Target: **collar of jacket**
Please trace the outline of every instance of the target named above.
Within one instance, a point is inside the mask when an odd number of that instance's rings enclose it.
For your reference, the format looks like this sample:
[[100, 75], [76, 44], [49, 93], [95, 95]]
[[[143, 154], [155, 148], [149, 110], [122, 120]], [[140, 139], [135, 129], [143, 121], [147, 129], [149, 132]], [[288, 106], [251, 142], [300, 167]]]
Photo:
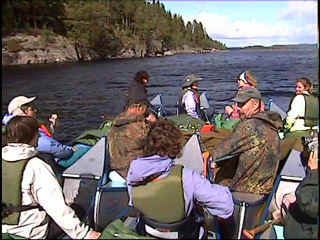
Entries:
[[19, 143], [9, 143], [8, 145], [3, 148], [2, 149], [2, 158], [7, 161], [16, 161], [24, 159], [30, 158], [37, 155], [38, 151], [32, 146], [27, 144]]
[[271, 111], [266, 111], [268, 112], [260, 112], [252, 116], [251, 118], [254, 118], [262, 120], [266, 122], [271, 125], [274, 130], [277, 131], [283, 127], [283, 123], [281, 117], [279, 113]]
[[118, 127], [130, 124], [131, 123], [143, 121], [145, 121], [145, 119], [144, 115], [138, 114], [134, 114], [125, 112], [125, 113], [122, 114], [114, 120], [113, 125], [114, 126]]

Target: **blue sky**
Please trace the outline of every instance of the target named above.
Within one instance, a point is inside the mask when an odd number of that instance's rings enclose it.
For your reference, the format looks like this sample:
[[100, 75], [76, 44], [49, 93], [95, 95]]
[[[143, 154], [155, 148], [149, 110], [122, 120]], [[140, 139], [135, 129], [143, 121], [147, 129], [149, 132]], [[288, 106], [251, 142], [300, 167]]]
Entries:
[[287, 1], [283, 0], [265, 1], [247, 1], [209, 0], [205, 1], [195, 0], [191, 1], [169, 0], [159, 0], [165, 5], [165, 9], [182, 16], [185, 22], [194, 20], [201, 21], [210, 37], [224, 43], [229, 47], [240, 47], [252, 45], [260, 45], [269, 46], [279, 44], [318, 43], [317, 9], [317, 0], [296, 0]]

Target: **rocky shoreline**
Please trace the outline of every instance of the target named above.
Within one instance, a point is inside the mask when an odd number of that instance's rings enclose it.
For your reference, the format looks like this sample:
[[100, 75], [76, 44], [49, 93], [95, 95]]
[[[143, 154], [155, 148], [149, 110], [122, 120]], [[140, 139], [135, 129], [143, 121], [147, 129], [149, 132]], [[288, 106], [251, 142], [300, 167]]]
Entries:
[[[2, 38], [2, 66], [20, 65], [27, 64], [63, 63], [66, 62], [77, 62], [78, 60], [76, 51], [69, 39], [60, 35], [51, 36], [24, 34], [26, 33], [20, 33], [15, 35]], [[192, 49], [187, 46], [183, 46], [182, 50], [172, 50], [161, 52], [155, 52], [148, 56], [146, 54], [145, 46], [137, 46], [136, 49], [123, 49], [115, 56], [109, 56], [110, 59], [141, 57], [153, 57], [168, 56], [181, 53], [208, 53], [216, 51], [215, 49], [210, 50]], [[99, 58], [95, 53], [88, 51], [83, 60], [86, 61], [91, 61], [96, 60]]]

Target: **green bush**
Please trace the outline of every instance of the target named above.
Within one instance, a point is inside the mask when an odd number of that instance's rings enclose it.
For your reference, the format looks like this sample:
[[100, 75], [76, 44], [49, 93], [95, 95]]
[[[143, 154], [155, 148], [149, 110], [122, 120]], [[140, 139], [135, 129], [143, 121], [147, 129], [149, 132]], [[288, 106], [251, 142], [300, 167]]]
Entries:
[[41, 29], [41, 36], [43, 39], [45, 43], [55, 43], [54, 33], [51, 31], [47, 29], [43, 29], [42, 31]]

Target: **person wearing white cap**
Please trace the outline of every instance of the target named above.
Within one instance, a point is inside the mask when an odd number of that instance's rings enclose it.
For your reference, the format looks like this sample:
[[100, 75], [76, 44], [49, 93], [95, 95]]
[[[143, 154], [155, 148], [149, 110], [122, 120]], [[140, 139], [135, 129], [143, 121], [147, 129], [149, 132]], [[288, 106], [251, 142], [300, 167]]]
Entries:
[[184, 83], [183, 83], [181, 96], [179, 97], [178, 104], [178, 113], [181, 114], [185, 113], [189, 115], [194, 118], [201, 119], [200, 106], [199, 86], [199, 82], [202, 78], [199, 77], [193, 74], [189, 74], [191, 75], [187, 75], [184, 79]]
[[[53, 158], [58, 162], [61, 158], [62, 159], [70, 158], [75, 150], [70, 146], [62, 144], [52, 137], [52, 136], [48, 129], [41, 123], [39, 126], [39, 135], [37, 150], [42, 153], [52, 154]], [[8, 114], [5, 115], [2, 121], [3, 125], [7, 125], [10, 120], [15, 116], [30, 116], [36, 119], [37, 115], [37, 110], [34, 106], [33, 103], [36, 97], [17, 96], [11, 100], [8, 106]], [[54, 113], [51, 117], [56, 117]]]

